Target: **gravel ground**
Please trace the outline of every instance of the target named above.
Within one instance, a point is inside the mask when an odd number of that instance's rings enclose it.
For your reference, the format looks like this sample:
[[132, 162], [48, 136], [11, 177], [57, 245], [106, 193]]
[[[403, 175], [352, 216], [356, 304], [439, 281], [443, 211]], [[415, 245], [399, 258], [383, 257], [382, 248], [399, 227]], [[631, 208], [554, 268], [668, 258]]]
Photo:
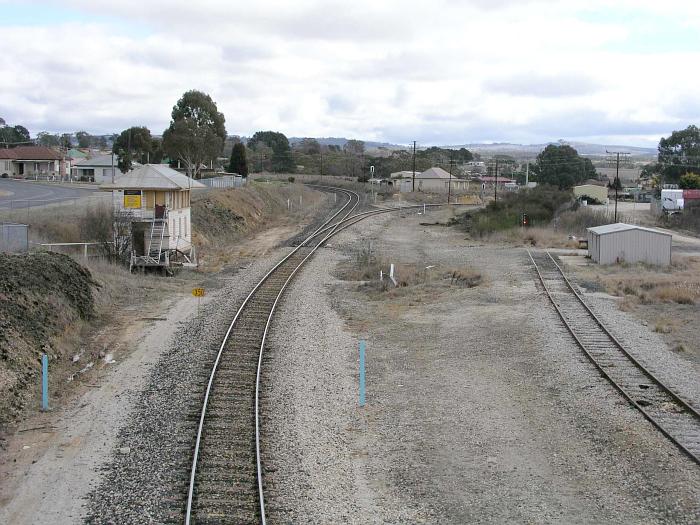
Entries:
[[218, 280], [224, 283], [213, 295], [207, 305], [202, 307], [199, 316], [182, 324], [170, 349], [153, 368], [144, 390], [134, 392], [127, 403], [134, 406], [119, 434], [112, 459], [104, 468], [101, 483], [91, 493], [88, 500], [85, 521], [94, 524], [161, 523], [171, 520], [182, 522], [185, 505], [186, 487], [201, 403], [211, 364], [234, 312], [254, 285], [289, 249], [281, 248], [252, 263], [244, 270], [223, 272]]
[[[539, 292], [525, 250], [476, 244], [449, 228], [419, 226], [419, 222], [442, 218], [437, 211], [425, 216], [371, 218], [338, 237], [300, 276], [284, 306], [272, 339], [264, 449], [271, 523], [417, 523], [697, 523], [700, 518], [700, 471], [614, 391], [580, 352], [544, 295]], [[335, 265], [365, 247], [368, 238], [389, 262], [435, 265], [439, 268], [471, 266], [486, 276], [486, 283], [474, 289], [450, 288], [402, 292], [391, 298], [371, 298], [353, 283], [341, 282], [330, 276]], [[368, 407], [357, 409], [357, 339], [368, 339]], [[617, 310], [601, 314], [616, 319]]]

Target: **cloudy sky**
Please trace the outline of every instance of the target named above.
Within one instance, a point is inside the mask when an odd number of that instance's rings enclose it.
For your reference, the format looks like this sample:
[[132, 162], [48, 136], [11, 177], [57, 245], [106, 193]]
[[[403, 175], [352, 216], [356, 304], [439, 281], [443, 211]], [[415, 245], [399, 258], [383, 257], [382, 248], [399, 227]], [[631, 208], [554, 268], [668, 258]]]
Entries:
[[33, 132], [86, 130], [93, 133], [107, 133], [142, 124], [159, 134], [168, 124], [171, 107], [185, 90], [197, 89], [210, 93], [225, 116], [228, 134], [249, 135], [260, 129], [278, 130], [290, 136], [341, 136], [406, 144], [415, 139], [422, 145], [501, 141], [532, 143], [561, 139], [647, 146], [656, 146], [659, 137], [700, 121], [700, 2], [693, 0], [435, 0], [429, 2], [382, 0], [312, 0], [243, 2], [234, 0], [120, 0], [0, 1], [0, 32], [4, 49], [0, 55], [0, 115], [11, 124], [23, 124]]

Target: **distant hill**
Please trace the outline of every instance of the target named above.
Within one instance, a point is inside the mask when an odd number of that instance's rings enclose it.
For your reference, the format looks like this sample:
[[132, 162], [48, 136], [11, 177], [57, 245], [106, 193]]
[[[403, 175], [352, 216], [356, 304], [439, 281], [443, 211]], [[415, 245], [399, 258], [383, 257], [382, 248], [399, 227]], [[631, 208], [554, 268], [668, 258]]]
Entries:
[[[576, 149], [579, 154], [589, 156], [607, 156], [606, 151], [625, 151], [638, 158], [655, 158], [657, 154], [656, 148], [650, 148], [630, 146], [594, 144], [582, 142], [561, 140], [546, 143], [529, 145], [510, 143], [475, 143], [439, 146], [448, 149], [466, 148], [471, 151], [486, 156], [499, 154], [508, 155], [520, 158], [529, 157], [534, 158], [548, 145], [569, 145]], [[400, 145], [387, 142], [364, 141], [366, 149], [386, 148], [391, 150], [410, 149], [409, 145]], [[342, 137], [313, 137], [323, 146], [338, 146], [343, 147], [349, 139]], [[301, 142], [305, 137], [290, 137], [289, 141], [291, 145]], [[418, 146], [421, 150], [426, 148]]]
[[537, 156], [549, 144], [559, 145], [567, 144], [576, 149], [579, 154], [590, 156], [607, 156], [606, 151], [621, 151], [628, 152], [632, 155], [639, 157], [654, 157], [658, 154], [656, 148], [649, 148], [629, 146], [613, 145], [603, 145], [572, 141], [558, 140], [560, 141], [541, 144], [526, 145], [507, 143], [497, 143], [483, 144], [475, 143], [469, 144], [444, 146], [453, 149], [464, 147], [471, 151], [486, 155], [501, 154], [505, 154], [515, 156]]
[[[342, 148], [346, 143], [350, 139], [338, 137], [312, 137], [324, 146], [339, 146]], [[366, 148], [377, 148], [382, 147], [392, 149], [404, 149], [407, 147], [386, 142], [364, 141]], [[302, 141], [305, 137], [289, 137], [289, 141], [292, 146]]]

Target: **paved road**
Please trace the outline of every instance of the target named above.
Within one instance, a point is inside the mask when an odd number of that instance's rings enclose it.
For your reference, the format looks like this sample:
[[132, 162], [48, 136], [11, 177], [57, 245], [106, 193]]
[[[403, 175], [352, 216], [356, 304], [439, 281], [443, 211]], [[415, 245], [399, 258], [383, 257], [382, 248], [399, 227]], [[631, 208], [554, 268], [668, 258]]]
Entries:
[[34, 207], [88, 196], [94, 193], [95, 189], [74, 188], [47, 183], [37, 183], [18, 181], [7, 179], [0, 179], [0, 209]]

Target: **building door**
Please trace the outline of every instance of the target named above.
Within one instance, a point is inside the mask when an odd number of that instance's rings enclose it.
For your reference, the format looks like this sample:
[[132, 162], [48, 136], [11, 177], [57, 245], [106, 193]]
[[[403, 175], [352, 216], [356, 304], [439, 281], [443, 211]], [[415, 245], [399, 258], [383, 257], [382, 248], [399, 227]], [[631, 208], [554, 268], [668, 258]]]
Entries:
[[18, 174], [20, 175], [24, 175], [24, 163], [20, 162], [19, 164], [18, 162]]

